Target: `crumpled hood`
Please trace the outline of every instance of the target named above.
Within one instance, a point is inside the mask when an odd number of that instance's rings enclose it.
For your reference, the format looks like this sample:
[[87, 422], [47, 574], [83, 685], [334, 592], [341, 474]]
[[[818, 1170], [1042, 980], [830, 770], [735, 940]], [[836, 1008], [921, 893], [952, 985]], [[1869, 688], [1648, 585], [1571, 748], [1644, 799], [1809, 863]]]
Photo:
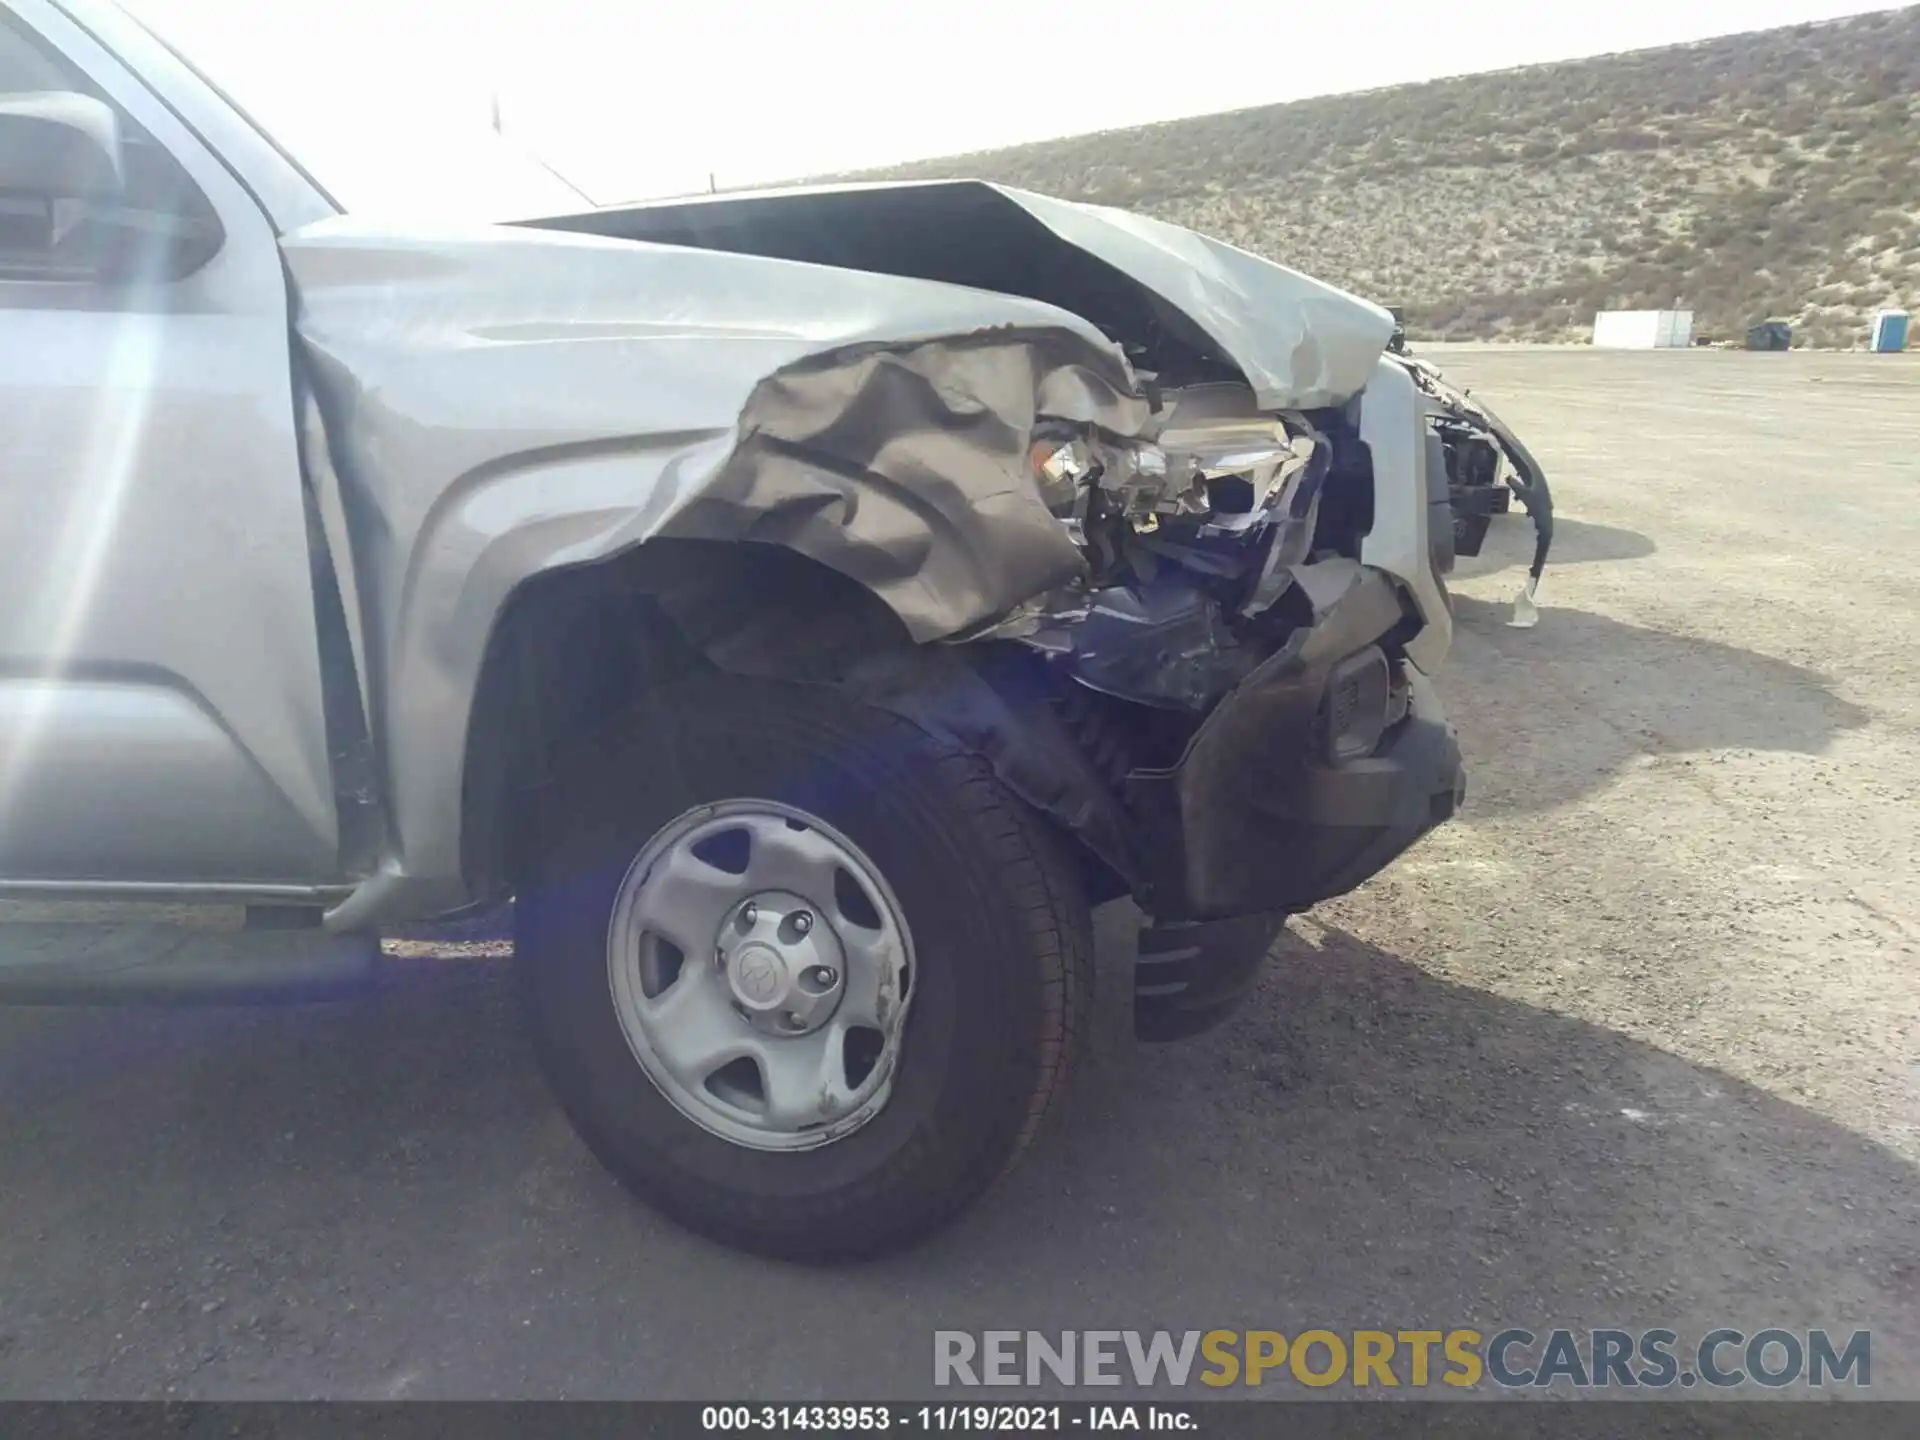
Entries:
[[977, 180], [778, 190], [643, 204], [525, 222], [534, 226], [766, 256], [953, 283], [1024, 296], [1083, 315], [1126, 348], [1136, 363], [1178, 383], [1227, 375], [1246, 380], [1264, 410], [1309, 409], [1342, 403], [1365, 387], [1395, 327], [1389, 311], [1335, 287], [1182, 227], [1112, 208], [1068, 202]]

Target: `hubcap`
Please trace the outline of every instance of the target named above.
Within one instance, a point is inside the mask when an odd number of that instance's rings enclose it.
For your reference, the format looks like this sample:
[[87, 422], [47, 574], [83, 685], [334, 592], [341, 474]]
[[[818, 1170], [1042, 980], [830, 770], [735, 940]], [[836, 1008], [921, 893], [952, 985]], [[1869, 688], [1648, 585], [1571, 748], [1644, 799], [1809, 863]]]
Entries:
[[809, 1034], [831, 1019], [843, 992], [845, 954], [830, 928], [817, 923], [813, 905], [801, 896], [779, 891], [759, 892], [741, 904], [722, 926], [715, 960], [725, 975], [735, 1006], [756, 1030], [782, 1036]]
[[773, 801], [745, 800], [694, 808], [663, 827], [630, 866], [614, 902], [608, 933], [609, 979], [617, 1018], [638, 1064], [663, 1095], [694, 1123], [739, 1145], [766, 1150], [812, 1149], [849, 1135], [885, 1107], [897, 1066], [912, 965], [910, 937], [897, 902], [877, 868], [851, 841], [816, 816]]

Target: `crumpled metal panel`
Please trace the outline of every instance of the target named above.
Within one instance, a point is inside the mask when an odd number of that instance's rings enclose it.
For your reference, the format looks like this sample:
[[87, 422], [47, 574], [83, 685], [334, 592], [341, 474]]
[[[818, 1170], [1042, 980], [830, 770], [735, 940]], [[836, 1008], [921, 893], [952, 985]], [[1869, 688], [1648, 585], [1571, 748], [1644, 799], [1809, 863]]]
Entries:
[[745, 402], [737, 444], [708, 480], [661, 524], [659, 533], [689, 538], [770, 541], [822, 561], [867, 586], [897, 614], [917, 641], [939, 639], [993, 618], [1085, 571], [1083, 554], [1041, 500], [1027, 460], [1031, 431], [1040, 414], [1135, 432], [1151, 420], [1145, 402], [1118, 389], [1124, 378], [1087, 369], [1082, 341], [1040, 331], [1001, 330], [908, 347], [871, 346], [839, 351], [794, 365], [762, 381]]
[[1365, 387], [1395, 325], [1388, 310], [1309, 276], [1182, 227], [1118, 209], [1072, 203], [1006, 187], [995, 187], [1063, 238], [1139, 280], [1182, 311], [1210, 335], [1242, 371], [1263, 410], [1314, 409], [1342, 403]]
[[341, 219], [306, 228], [282, 240], [297, 299], [295, 322], [322, 405], [352, 547], [375, 741], [388, 762], [397, 846], [380, 902], [404, 908], [391, 892], [407, 883], [442, 900], [458, 871], [461, 780], [469, 707], [494, 620], [513, 588], [541, 570], [599, 560], [658, 535], [756, 541], [787, 546], [869, 585], [923, 642], [965, 631], [1080, 573], [1084, 559], [1039, 499], [1025, 458], [1029, 431], [1040, 412], [1131, 437], [1153, 419], [1120, 352], [1086, 321], [1045, 304], [995, 293], [744, 256], [501, 228], [402, 237]]
[[[784, 257], [874, 272], [949, 281], [1023, 294], [1107, 321], [1116, 277], [1146, 292], [1212, 343], [1206, 347], [1240, 371], [1263, 410], [1314, 409], [1343, 403], [1365, 386], [1395, 327], [1390, 311], [1329, 284], [1182, 227], [1117, 209], [1065, 201], [976, 180], [783, 188], [645, 203], [526, 222], [541, 227]], [[1120, 337], [1133, 344], [1147, 337], [1132, 332]]]

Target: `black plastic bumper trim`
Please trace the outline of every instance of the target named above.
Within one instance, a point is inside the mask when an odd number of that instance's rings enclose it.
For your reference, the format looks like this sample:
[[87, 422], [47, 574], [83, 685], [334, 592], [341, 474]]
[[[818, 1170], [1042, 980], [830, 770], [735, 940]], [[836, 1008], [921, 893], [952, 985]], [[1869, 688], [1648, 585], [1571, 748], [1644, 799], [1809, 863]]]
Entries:
[[1449, 497], [1452, 510], [1458, 515], [1479, 515], [1506, 514], [1511, 510], [1512, 492], [1502, 485], [1486, 486], [1456, 486], [1450, 488]]
[[1180, 764], [1169, 771], [1137, 773], [1131, 779], [1132, 811], [1142, 829], [1135, 851], [1144, 861], [1139, 900], [1158, 919], [1217, 919], [1258, 913], [1299, 911], [1361, 884], [1456, 809], [1465, 791], [1458, 745], [1428, 682], [1409, 666], [1409, 711], [1369, 757], [1336, 765], [1323, 761], [1314, 743], [1314, 720], [1330, 672], [1340, 661], [1387, 635], [1403, 618], [1399, 596], [1384, 576], [1370, 571], [1310, 629], [1300, 634], [1221, 701], [1196, 734]]
[[1252, 987], [1285, 917], [1277, 915], [1253, 915], [1224, 920], [1165, 922], [1146, 925], [1139, 933], [1134, 986], [1134, 1025], [1137, 1039], [1156, 1042], [1185, 1038], [1213, 1027], [1233, 1013]]

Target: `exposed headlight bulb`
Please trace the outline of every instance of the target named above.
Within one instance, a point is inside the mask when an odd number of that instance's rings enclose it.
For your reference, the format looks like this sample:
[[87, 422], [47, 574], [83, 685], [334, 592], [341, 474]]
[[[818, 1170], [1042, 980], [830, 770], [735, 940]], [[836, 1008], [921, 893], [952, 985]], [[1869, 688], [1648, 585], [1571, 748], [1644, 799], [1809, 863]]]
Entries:
[[1096, 464], [1091, 450], [1084, 440], [1074, 437], [1045, 437], [1035, 439], [1029, 448], [1028, 457], [1030, 468], [1038, 484], [1043, 501], [1051, 512], [1060, 513], [1072, 508], [1081, 485], [1095, 474]]

